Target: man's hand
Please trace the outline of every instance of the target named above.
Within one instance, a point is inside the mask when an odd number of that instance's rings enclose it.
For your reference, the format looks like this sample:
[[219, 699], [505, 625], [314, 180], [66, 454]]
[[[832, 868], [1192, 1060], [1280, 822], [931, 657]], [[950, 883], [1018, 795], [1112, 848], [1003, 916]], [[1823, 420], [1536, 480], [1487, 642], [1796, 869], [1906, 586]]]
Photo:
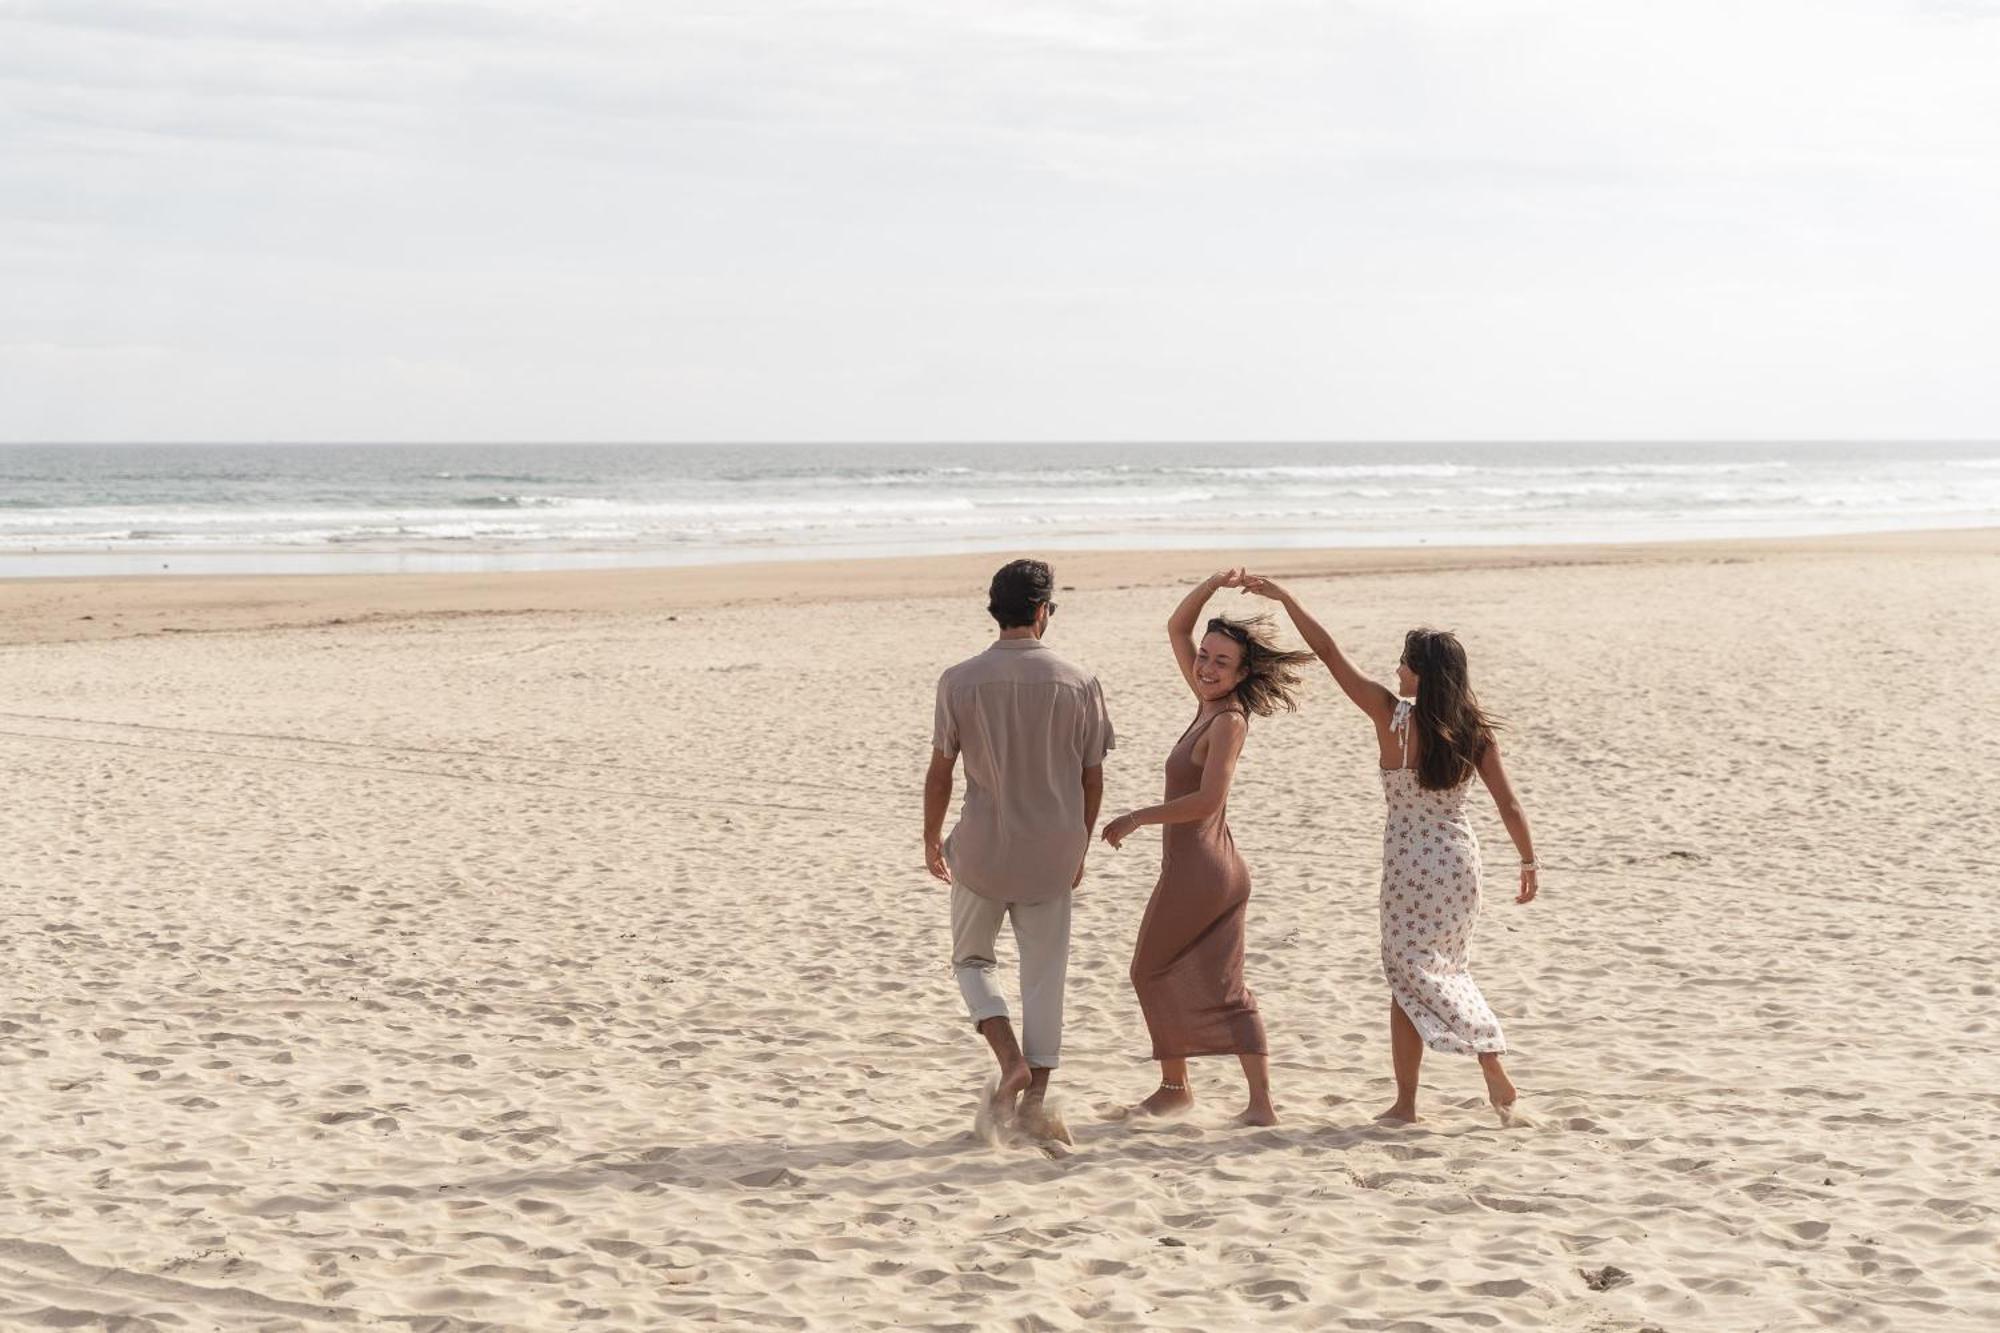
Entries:
[[1080, 862], [1075, 876], [1072, 883], [1072, 890], [1075, 890], [1080, 884], [1084, 876], [1087, 857], [1086, 859]]
[[942, 848], [943, 828], [951, 799], [956, 755], [934, 748], [924, 782], [924, 841], [926, 865], [931, 876], [946, 884], [952, 884], [950, 871], [945, 862]]

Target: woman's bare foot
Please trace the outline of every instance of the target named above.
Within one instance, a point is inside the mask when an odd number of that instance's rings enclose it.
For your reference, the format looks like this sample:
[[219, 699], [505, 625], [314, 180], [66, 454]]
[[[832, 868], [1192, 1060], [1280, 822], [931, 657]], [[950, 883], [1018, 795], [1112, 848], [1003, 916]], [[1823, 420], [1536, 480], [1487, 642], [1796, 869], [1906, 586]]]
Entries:
[[1132, 1109], [1132, 1116], [1170, 1117], [1184, 1113], [1195, 1105], [1191, 1090], [1185, 1085], [1172, 1085], [1163, 1083], [1156, 1091]]
[[1504, 1069], [1500, 1056], [1496, 1054], [1483, 1054], [1479, 1057], [1481, 1069], [1486, 1081], [1488, 1095], [1503, 1128], [1532, 1128], [1532, 1123], [1518, 1106], [1518, 1093]]
[[1375, 1117], [1376, 1121], [1389, 1124], [1402, 1125], [1410, 1125], [1422, 1123], [1413, 1104], [1397, 1102]]
[[1274, 1106], [1268, 1103], [1258, 1104], [1253, 1103], [1235, 1117], [1235, 1122], [1248, 1126], [1266, 1127], [1276, 1125], [1279, 1121]]

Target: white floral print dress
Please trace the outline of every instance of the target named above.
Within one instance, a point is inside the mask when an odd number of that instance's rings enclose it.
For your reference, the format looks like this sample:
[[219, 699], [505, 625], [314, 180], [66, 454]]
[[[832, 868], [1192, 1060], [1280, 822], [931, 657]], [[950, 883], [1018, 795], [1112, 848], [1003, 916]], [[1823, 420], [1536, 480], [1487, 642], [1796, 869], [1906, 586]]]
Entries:
[[1382, 961], [1392, 996], [1430, 1048], [1460, 1054], [1504, 1053], [1507, 1048], [1502, 1028], [1468, 971], [1469, 944], [1480, 907], [1481, 862], [1478, 841], [1465, 810], [1471, 780], [1443, 792], [1423, 789], [1409, 763], [1410, 702], [1398, 701], [1390, 727], [1402, 739], [1403, 768], [1381, 770], [1387, 806], [1380, 905]]

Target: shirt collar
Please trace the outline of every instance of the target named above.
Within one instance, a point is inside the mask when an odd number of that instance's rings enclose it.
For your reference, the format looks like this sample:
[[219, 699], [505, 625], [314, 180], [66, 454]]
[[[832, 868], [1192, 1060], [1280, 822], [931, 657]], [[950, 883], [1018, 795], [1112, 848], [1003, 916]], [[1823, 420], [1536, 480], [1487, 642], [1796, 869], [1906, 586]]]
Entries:
[[1034, 650], [1045, 650], [1047, 645], [1040, 640], [1032, 638], [1017, 638], [1015, 639], [995, 639], [989, 650], [1017, 651]]

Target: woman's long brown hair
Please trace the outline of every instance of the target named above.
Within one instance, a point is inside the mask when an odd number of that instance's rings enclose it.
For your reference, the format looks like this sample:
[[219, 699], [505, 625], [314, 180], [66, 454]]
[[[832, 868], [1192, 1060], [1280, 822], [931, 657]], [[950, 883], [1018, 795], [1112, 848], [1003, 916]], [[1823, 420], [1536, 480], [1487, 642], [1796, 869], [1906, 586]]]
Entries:
[[1484, 712], [1471, 688], [1465, 651], [1456, 637], [1449, 632], [1420, 628], [1407, 633], [1402, 660], [1418, 678], [1417, 694], [1412, 714], [1418, 742], [1417, 781], [1426, 790], [1447, 790], [1470, 780], [1501, 723]]
[[1246, 674], [1235, 690], [1235, 697], [1247, 712], [1268, 717], [1281, 707], [1288, 712], [1297, 712], [1296, 692], [1301, 678], [1298, 669], [1317, 660], [1315, 653], [1283, 650], [1277, 646], [1274, 618], [1266, 614], [1243, 619], [1218, 616], [1207, 621], [1206, 632], [1221, 634], [1233, 640], [1241, 648]]

